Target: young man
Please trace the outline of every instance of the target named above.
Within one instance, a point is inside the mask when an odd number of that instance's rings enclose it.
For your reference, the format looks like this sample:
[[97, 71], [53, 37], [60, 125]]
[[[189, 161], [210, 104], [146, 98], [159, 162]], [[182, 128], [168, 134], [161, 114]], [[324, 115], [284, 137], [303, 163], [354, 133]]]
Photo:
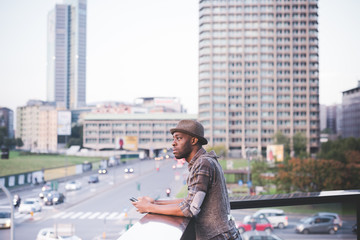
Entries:
[[230, 206], [224, 177], [222, 169], [218, 162], [215, 152], [207, 153], [202, 146], [207, 144], [207, 140], [204, 137], [204, 128], [199, 122], [191, 120], [181, 120], [176, 127], [170, 130], [174, 140], [172, 144], [174, 156], [178, 159], [184, 158], [188, 163], [189, 175], [187, 179], [188, 191], [187, 197], [183, 199], [165, 200], [155, 200], [149, 197], [140, 197], [138, 202], [132, 203], [140, 213], [154, 213], [195, 218], [195, 223], [196, 239], [237, 240], [241, 239], [240, 235], [234, 223], [230, 218]]

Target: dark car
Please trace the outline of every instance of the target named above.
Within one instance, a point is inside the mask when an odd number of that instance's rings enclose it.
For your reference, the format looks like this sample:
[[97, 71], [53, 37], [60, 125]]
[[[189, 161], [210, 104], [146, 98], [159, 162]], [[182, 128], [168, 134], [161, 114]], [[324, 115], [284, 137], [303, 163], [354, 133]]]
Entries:
[[89, 177], [88, 181], [89, 185], [91, 183], [98, 183], [99, 181], [99, 180], [98, 176], [94, 175], [93, 175]]
[[338, 227], [335, 223], [333, 217], [325, 216], [313, 216], [308, 218], [307, 218], [301, 223], [296, 226], [296, 232], [299, 233], [307, 234], [312, 233], [325, 233], [334, 234], [338, 231]]
[[47, 205], [51, 205], [56, 204], [63, 203], [65, 199], [65, 196], [61, 193], [56, 191], [52, 191], [45, 196], [44, 197], [44, 204]]
[[42, 191], [39, 193], [39, 197], [42, 199], [49, 193], [53, 190], [44, 190], [46, 191]]
[[109, 171], [105, 168], [99, 168], [98, 173], [101, 174], [107, 174], [108, 172]]

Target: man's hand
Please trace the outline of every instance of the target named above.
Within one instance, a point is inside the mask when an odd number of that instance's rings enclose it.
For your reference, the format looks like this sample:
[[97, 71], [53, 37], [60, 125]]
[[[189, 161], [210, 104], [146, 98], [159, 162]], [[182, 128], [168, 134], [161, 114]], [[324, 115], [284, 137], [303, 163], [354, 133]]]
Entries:
[[137, 202], [132, 202], [132, 204], [136, 207], [138, 212], [141, 213], [146, 213], [150, 212], [149, 210], [150, 206], [154, 203], [154, 199], [151, 198], [147, 196], [143, 197], [139, 197]]

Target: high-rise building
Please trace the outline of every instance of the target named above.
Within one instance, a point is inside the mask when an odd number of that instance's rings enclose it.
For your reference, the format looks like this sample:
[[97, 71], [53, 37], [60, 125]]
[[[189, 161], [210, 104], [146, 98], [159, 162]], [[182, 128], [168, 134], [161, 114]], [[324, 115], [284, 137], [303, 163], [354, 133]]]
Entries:
[[6, 137], [10, 138], [14, 138], [14, 114], [12, 110], [8, 108], [2, 107], [0, 107], [0, 127], [5, 127], [6, 129]]
[[360, 79], [358, 82], [358, 87], [348, 90], [343, 92], [342, 101], [342, 127], [341, 131], [342, 133], [342, 137], [346, 138], [351, 137], [360, 138], [360, 125], [359, 121], [360, 117]]
[[54, 9], [48, 15], [48, 42], [47, 71], [47, 100], [56, 102], [58, 107], [69, 109], [74, 109], [86, 106], [86, 20], [87, 0], [64, 0], [64, 4], [56, 4]]
[[318, 0], [199, 0], [199, 121], [205, 126], [205, 133], [211, 145], [225, 145], [231, 155], [245, 155], [248, 148], [253, 148], [265, 155], [267, 145], [273, 144], [273, 137], [276, 132], [280, 131], [291, 139], [295, 133], [300, 132], [304, 133], [308, 140], [307, 147], [308, 152], [312, 153], [317, 152], [319, 144], [319, 81], [318, 22]]

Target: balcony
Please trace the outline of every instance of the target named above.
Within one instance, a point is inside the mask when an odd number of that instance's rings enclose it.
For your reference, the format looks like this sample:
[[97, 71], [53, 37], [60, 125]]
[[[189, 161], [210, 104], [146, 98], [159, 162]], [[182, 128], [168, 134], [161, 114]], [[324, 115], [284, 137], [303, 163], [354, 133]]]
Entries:
[[[330, 191], [320, 192], [298, 193], [286, 194], [266, 195], [244, 196], [230, 199], [231, 213], [234, 217], [239, 209], [243, 213], [255, 208], [284, 207], [296, 206], [296, 208], [301, 208], [301, 206], [310, 206], [314, 208], [323, 204], [341, 204], [340, 208], [344, 208], [349, 205], [353, 206], [351, 216], [342, 222], [341, 230], [332, 235], [326, 234], [298, 234], [291, 230], [290, 231], [293, 237], [288, 238], [282, 237], [284, 239], [319, 239], [319, 237], [323, 239], [360, 239], [360, 232], [352, 233], [351, 228], [355, 222], [359, 227], [360, 211], [360, 190], [352, 191]], [[169, 240], [176, 239], [195, 239], [194, 223], [191, 219], [187, 218], [154, 214], [146, 214], [142, 219], [121, 236], [118, 240], [138, 239], [165, 239]], [[287, 229], [291, 228], [289, 222]]]

